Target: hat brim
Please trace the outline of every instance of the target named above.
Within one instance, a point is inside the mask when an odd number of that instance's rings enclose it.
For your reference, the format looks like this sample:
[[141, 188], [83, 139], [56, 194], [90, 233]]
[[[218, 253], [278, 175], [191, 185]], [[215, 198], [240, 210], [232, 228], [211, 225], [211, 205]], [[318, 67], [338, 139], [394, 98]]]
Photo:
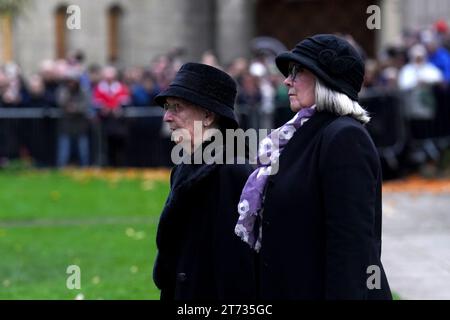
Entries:
[[193, 91], [188, 88], [180, 86], [175, 85], [171, 85], [168, 89], [162, 92], [155, 97], [154, 101], [162, 108], [168, 97], [180, 98], [185, 100], [193, 104], [213, 112], [218, 115], [222, 117], [222, 123], [226, 128], [235, 129], [239, 128], [239, 124], [233, 111], [230, 107], [219, 102], [214, 100], [208, 99], [206, 104], [206, 99], [202, 96]]
[[[308, 57], [292, 53], [293, 52], [285, 52], [276, 57], [275, 62], [277, 67], [282, 74], [287, 78], [289, 71], [289, 63], [293, 62], [297, 63], [313, 73], [317, 77], [321, 80], [328, 86], [332, 89], [342, 93], [346, 94], [340, 87], [336, 86], [333, 79], [326, 73], [318, 67], [316, 62], [309, 58]], [[349, 97], [354, 100], [357, 100], [357, 97]], [[352, 89], [349, 85], [347, 89], [352, 90]]]

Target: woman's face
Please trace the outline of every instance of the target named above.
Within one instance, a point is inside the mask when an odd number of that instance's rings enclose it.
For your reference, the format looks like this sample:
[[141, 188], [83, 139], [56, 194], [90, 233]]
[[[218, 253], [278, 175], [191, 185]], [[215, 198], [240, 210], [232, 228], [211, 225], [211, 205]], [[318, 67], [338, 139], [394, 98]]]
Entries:
[[288, 87], [288, 91], [290, 102], [290, 107], [293, 112], [298, 112], [300, 109], [309, 107], [315, 104], [315, 76], [308, 70], [303, 68], [297, 64], [292, 64], [289, 68], [289, 76], [284, 80], [284, 84]]
[[[205, 129], [205, 126], [209, 126], [211, 119], [208, 119], [208, 113], [202, 108], [190, 104], [182, 99], [169, 97], [166, 99], [165, 112], [163, 120], [170, 125], [169, 126], [173, 134], [177, 129], [175, 142], [177, 143], [190, 144], [191, 148], [198, 144], [202, 139], [202, 133], [199, 131]], [[180, 130], [184, 129], [184, 133]]]

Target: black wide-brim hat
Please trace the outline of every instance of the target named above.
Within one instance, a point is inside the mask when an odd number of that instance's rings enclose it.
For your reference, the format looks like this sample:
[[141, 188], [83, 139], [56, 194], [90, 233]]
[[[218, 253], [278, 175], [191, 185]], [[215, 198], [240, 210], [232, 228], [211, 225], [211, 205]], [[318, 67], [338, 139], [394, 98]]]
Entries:
[[239, 127], [234, 111], [234, 107], [237, 91], [236, 82], [226, 73], [214, 67], [208, 65], [197, 63], [186, 63], [179, 70], [167, 89], [159, 94], [155, 98], [155, 102], [162, 107], [168, 97], [181, 98], [193, 104], [208, 110], [220, 116], [221, 120], [221, 125], [231, 129], [235, 129]]
[[358, 101], [358, 94], [361, 89], [364, 77], [364, 62], [361, 56], [351, 44], [346, 40], [331, 34], [320, 34], [307, 38], [296, 45], [291, 51], [282, 53], [276, 57], [275, 61], [278, 68], [285, 77], [288, 77], [289, 69], [289, 64], [292, 62], [299, 64], [310, 71], [326, 85], [332, 89], [345, 94], [354, 101]]

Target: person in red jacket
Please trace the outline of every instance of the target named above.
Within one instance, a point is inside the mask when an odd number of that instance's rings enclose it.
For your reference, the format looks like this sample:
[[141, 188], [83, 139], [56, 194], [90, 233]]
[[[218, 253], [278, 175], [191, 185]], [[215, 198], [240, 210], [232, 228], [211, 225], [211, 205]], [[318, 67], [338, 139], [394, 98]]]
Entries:
[[111, 66], [106, 66], [103, 71], [103, 78], [101, 82], [95, 87], [94, 92], [94, 99], [102, 114], [106, 114], [110, 112], [121, 108], [122, 105], [128, 104], [130, 97], [129, 91], [126, 85], [117, 80], [117, 70]]
[[125, 153], [127, 129], [123, 117], [123, 112], [122, 107], [130, 102], [130, 95], [129, 90], [126, 85], [120, 82], [117, 78], [117, 70], [111, 66], [106, 66], [102, 73], [102, 81], [95, 87], [93, 97], [94, 103], [98, 109], [100, 118], [102, 122], [102, 127], [105, 140], [108, 160], [108, 165], [119, 166], [125, 164]]

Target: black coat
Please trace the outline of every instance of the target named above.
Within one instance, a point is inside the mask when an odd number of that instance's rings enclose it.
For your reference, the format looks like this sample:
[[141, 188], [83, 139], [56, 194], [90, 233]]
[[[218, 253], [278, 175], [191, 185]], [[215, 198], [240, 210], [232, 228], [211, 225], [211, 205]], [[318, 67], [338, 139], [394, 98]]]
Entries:
[[[260, 282], [260, 298], [265, 299], [391, 299], [390, 289], [380, 260], [381, 248], [381, 172], [378, 154], [372, 140], [363, 126], [357, 121], [347, 116], [339, 117], [326, 112], [317, 112], [311, 119], [298, 129], [281, 154], [278, 174], [270, 176], [266, 187], [262, 226], [262, 245], [259, 262]], [[374, 265], [380, 268], [381, 289], [368, 290], [367, 281], [374, 271], [367, 272], [367, 267]]]
[[238, 217], [237, 206], [242, 188], [252, 170], [249, 165], [225, 165], [217, 164], [207, 165], [184, 164], [174, 167], [171, 176], [171, 190], [161, 216], [157, 233], [158, 254], [154, 268], [154, 282], [161, 291], [161, 300], [191, 300], [256, 299], [256, 281], [255, 276], [256, 264], [255, 253], [233, 233]]

